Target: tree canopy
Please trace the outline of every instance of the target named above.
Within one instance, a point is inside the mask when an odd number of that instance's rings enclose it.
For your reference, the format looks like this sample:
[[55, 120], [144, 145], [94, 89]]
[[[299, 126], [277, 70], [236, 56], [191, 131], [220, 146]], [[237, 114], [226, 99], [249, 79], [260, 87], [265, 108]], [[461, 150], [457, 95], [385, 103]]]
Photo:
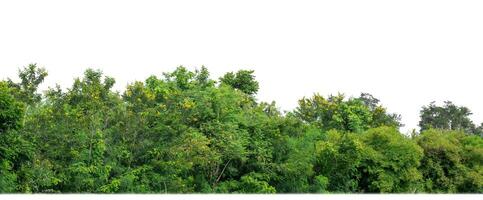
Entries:
[[401, 115], [391, 113], [371, 94], [363, 93], [358, 97], [346, 97], [342, 94], [325, 96], [318, 94], [302, 98], [294, 111], [282, 112], [275, 102], [258, 102], [256, 97], [259, 87], [253, 70], [243, 70], [227, 73], [217, 80], [211, 78], [207, 67], [192, 71], [183, 67], [158, 75], [149, 76], [146, 80], [131, 82], [121, 94], [113, 90], [115, 79], [105, 75], [100, 70], [88, 69], [66, 89], [57, 86], [41, 93], [38, 89], [48, 71], [33, 64], [19, 70], [19, 83], [10, 79], [0, 82], [0, 193], [7, 193], [483, 193], [483, 141], [478, 128], [468, 117], [471, 113], [468, 108], [456, 106], [448, 102], [442, 108], [432, 104], [421, 109], [421, 132], [412, 136], [399, 133]]
[[470, 134], [483, 135], [482, 126], [478, 127], [475, 125], [469, 117], [473, 113], [466, 107], [462, 106], [458, 106], [454, 104], [450, 101], [445, 101], [443, 106], [439, 106], [435, 105], [435, 102], [431, 102], [428, 106], [423, 107], [420, 113], [421, 121], [420, 119], [419, 125], [422, 131], [433, 128], [435, 129], [439, 129], [456, 130], [463, 131]]

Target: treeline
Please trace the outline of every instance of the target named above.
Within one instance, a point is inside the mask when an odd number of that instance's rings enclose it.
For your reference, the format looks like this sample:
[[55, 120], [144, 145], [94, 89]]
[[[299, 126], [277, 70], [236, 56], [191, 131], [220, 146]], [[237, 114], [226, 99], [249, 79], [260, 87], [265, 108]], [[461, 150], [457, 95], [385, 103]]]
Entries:
[[0, 82], [0, 192], [5, 193], [483, 193], [483, 151], [482, 126], [475, 125], [468, 117], [471, 113], [469, 109], [447, 102], [443, 107], [432, 103], [421, 110], [420, 130], [410, 135], [401, 134], [398, 130], [401, 125], [399, 115], [388, 113], [378, 100], [369, 94], [349, 98], [339, 95], [325, 97], [318, 94], [300, 100], [297, 108], [291, 112], [282, 113], [274, 103], [257, 102], [255, 95], [259, 87], [252, 71], [243, 70], [226, 74], [218, 80], [211, 80], [206, 67], [192, 72], [181, 66], [172, 72], [150, 77], [143, 82], [134, 82], [121, 94], [112, 90], [115, 80], [96, 70], [87, 70], [81, 78], [76, 79], [70, 88], [63, 90], [58, 86], [41, 94], [36, 91], [48, 73], [34, 64], [19, 70], [20, 82], [5, 80]]

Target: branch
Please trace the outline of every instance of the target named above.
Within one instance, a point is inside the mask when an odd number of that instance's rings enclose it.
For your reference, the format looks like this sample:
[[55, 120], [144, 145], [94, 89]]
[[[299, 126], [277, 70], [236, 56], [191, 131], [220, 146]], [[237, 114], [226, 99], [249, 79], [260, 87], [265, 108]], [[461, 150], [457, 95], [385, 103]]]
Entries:
[[218, 183], [221, 178], [221, 177], [223, 174], [226, 168], [231, 161], [233, 159], [230, 159], [225, 165], [222, 170], [214, 184], [214, 186]]

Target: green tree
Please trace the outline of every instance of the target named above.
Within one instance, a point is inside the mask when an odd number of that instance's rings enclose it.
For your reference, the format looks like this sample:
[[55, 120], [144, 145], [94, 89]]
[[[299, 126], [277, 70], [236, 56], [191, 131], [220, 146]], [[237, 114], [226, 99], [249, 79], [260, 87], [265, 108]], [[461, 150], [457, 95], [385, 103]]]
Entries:
[[359, 192], [359, 185], [358, 180], [361, 178], [357, 168], [361, 165], [363, 154], [365, 147], [363, 142], [353, 133], [347, 133], [345, 134], [335, 130], [327, 132], [325, 139], [319, 140], [316, 144], [316, 156], [315, 168], [316, 174], [322, 177], [326, 177], [328, 181], [328, 190], [334, 192]]
[[259, 88], [259, 83], [255, 80], [255, 76], [253, 75], [254, 71], [252, 70], [240, 70], [235, 73], [231, 72], [227, 73], [222, 77], [220, 79], [220, 83], [228, 85], [245, 93], [249, 95], [254, 95], [258, 92]]
[[366, 147], [362, 156], [361, 164], [359, 168], [360, 176], [359, 186], [362, 192], [400, 193], [417, 192], [422, 192], [421, 183], [422, 176], [418, 169], [423, 155], [423, 151], [414, 141], [398, 132], [396, 128], [392, 127], [381, 127], [370, 129], [360, 136]]
[[460, 131], [441, 130], [429, 129], [421, 133], [416, 139], [417, 142], [424, 151], [424, 155], [420, 169], [424, 179], [425, 191], [433, 193], [479, 193], [483, 192], [483, 172], [482, 168], [483, 156], [483, 138], [476, 136], [469, 136]]
[[15, 88], [14, 92], [16, 97], [20, 100], [28, 105], [33, 105], [41, 101], [41, 95], [37, 92], [39, 85], [43, 82], [45, 78], [48, 74], [45, 68], [40, 68], [35, 64], [29, 64], [28, 66], [23, 68], [19, 70], [18, 74], [21, 81], [20, 83], [14, 83], [12, 80], [8, 79], [9, 85], [13, 88]]
[[117, 121], [115, 117], [117, 105], [121, 103], [118, 95], [110, 91], [115, 79], [108, 77], [102, 79], [102, 72], [89, 69], [84, 74], [83, 79], [76, 79], [72, 87], [66, 92], [62, 92], [59, 88], [48, 91], [46, 102], [32, 112], [35, 117], [29, 117], [24, 131], [26, 136], [36, 143], [39, 155], [38, 159], [47, 160], [48, 163], [38, 163], [45, 168], [44, 172], [48, 174], [48, 169], [55, 171], [55, 176], [49, 181], [53, 184], [42, 184], [53, 191], [74, 192], [96, 192], [106, 182], [110, 172], [111, 166], [105, 162], [106, 146], [106, 134], [110, 134], [110, 127], [116, 125]]
[[21, 82], [0, 81], [0, 192], [45, 193], [342, 193], [410, 193], [419, 192], [442, 193], [482, 193], [483, 183], [483, 153], [482, 126], [477, 127], [468, 118], [469, 110], [449, 103], [445, 107], [429, 106], [424, 112], [425, 128], [434, 127], [440, 129], [426, 129], [418, 135], [414, 130], [410, 137], [399, 133], [400, 116], [389, 112], [370, 94], [362, 93], [360, 97], [347, 99], [342, 95], [323, 97], [317, 94], [299, 101], [299, 106], [292, 112], [281, 112], [276, 103], [257, 102], [255, 96], [259, 86], [252, 71], [242, 70], [225, 74], [217, 85], [206, 68], [190, 70], [181, 66], [173, 71], [129, 84], [123, 94], [111, 90], [116, 81], [97, 70], [89, 69], [68, 88], [64, 91], [58, 85], [41, 95], [37, 93], [38, 87], [47, 74], [44, 69], [30, 65], [19, 72]]
[[20, 191], [22, 176], [22, 168], [31, 160], [33, 152], [33, 146], [20, 135], [18, 131], [22, 128], [24, 112], [25, 110], [24, 104], [16, 100], [13, 95], [12, 88], [8, 87], [7, 83], [2, 81], [0, 84], [0, 193], [10, 193]]
[[436, 129], [459, 130], [463, 131], [467, 133], [472, 134], [476, 132], [476, 128], [475, 126], [469, 117], [472, 113], [467, 107], [454, 105], [451, 101], [445, 101], [443, 106], [439, 106], [435, 105], [435, 102], [431, 102], [429, 106], [424, 106], [420, 112], [420, 120], [419, 125], [422, 131], [432, 128]]
[[22, 124], [23, 113], [25, 109], [24, 105], [16, 100], [12, 94], [12, 89], [8, 87], [8, 85], [4, 82], [0, 82], [0, 135], [7, 131], [11, 129], [16, 130], [20, 128]]
[[385, 126], [392, 126], [397, 127], [401, 126], [399, 116], [395, 114], [391, 114], [387, 113], [385, 108], [378, 104], [379, 100], [376, 99], [369, 94], [364, 93], [358, 98], [350, 98], [346, 101], [344, 95], [340, 94], [336, 96], [331, 96], [325, 98], [318, 94], [314, 94], [312, 98], [304, 98], [299, 101], [299, 105], [294, 112], [297, 117], [306, 122], [314, 124], [325, 131], [333, 129], [349, 132], [361, 132], [372, 127]]
[[401, 119], [401, 115], [393, 113], [388, 113], [386, 108], [379, 104], [380, 100], [367, 93], [361, 93], [360, 97], [358, 99], [363, 101], [366, 106], [368, 107], [372, 114], [372, 118], [371, 127], [388, 126], [400, 127], [404, 125], [400, 123]]

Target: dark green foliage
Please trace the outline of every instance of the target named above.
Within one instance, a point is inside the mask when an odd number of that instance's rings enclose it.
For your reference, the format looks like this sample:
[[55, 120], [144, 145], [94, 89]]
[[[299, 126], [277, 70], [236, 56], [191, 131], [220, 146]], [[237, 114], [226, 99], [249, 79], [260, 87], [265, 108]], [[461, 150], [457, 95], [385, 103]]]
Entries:
[[11, 129], [15, 130], [20, 128], [22, 124], [22, 119], [24, 111], [24, 105], [16, 100], [12, 94], [12, 89], [8, 87], [8, 85], [4, 82], [0, 82], [0, 135], [7, 131]]
[[401, 117], [400, 115], [392, 113], [387, 113], [386, 108], [379, 104], [379, 100], [371, 95], [371, 94], [366, 93], [362, 93], [358, 99], [362, 101], [363, 101], [364, 105], [367, 106], [372, 113], [372, 118], [371, 127], [385, 126], [389, 126], [400, 127], [404, 125], [400, 123]]
[[241, 70], [235, 73], [231, 72], [230, 72], [226, 74], [222, 77], [220, 79], [221, 83], [224, 84], [228, 85], [245, 93], [249, 95], [253, 95], [257, 93], [259, 88], [259, 83], [255, 80], [255, 76], [253, 75], [254, 71], [252, 70]]
[[28, 142], [24, 140], [18, 132], [21, 128], [24, 114], [24, 104], [16, 100], [13, 95], [12, 88], [8, 87], [7, 83], [2, 81], [0, 84], [0, 193], [9, 193], [18, 191], [22, 189], [19, 182], [22, 181], [23, 175], [23, 168], [25, 164], [32, 160], [33, 146]]
[[39, 68], [36, 64], [29, 64], [28, 66], [23, 68], [24, 69], [19, 70], [19, 77], [21, 81], [20, 83], [14, 83], [12, 80], [8, 80], [10, 86], [14, 89], [13, 93], [20, 101], [24, 102], [28, 105], [33, 105], [41, 101], [41, 95], [37, 93], [38, 87], [44, 80], [47, 75], [48, 75], [47, 71], [43, 68]]
[[[252, 71], [244, 70], [225, 74], [218, 83], [210, 78], [207, 68], [192, 71], [180, 66], [174, 71], [129, 84], [123, 94], [112, 91], [115, 79], [103, 75], [101, 71], [89, 69], [67, 89], [51, 88], [41, 95], [36, 90], [47, 74], [44, 69], [30, 65], [19, 72], [21, 83], [10, 81], [0, 83], [0, 193], [7, 193], [368, 193], [463, 192], [482, 193], [482, 179], [483, 142], [481, 137], [443, 130], [429, 129], [410, 138], [399, 132], [400, 116], [387, 112], [371, 94], [363, 93], [360, 97], [345, 99], [343, 95], [324, 97], [317, 94], [310, 98], [302, 98], [296, 111], [282, 113], [275, 103], [257, 102], [254, 96], [259, 88]], [[449, 114], [444, 119], [424, 114], [424, 120], [437, 124], [428, 127], [469, 131], [476, 134], [481, 133], [482, 128], [468, 124], [467, 116], [470, 111], [448, 105]], [[433, 106], [428, 109], [441, 111]]]
[[432, 128], [437, 129], [460, 130], [470, 134], [475, 134], [480, 135], [481, 131], [472, 122], [469, 117], [472, 113], [468, 108], [464, 107], [460, 107], [455, 105], [449, 101], [445, 101], [445, 106], [438, 106], [434, 104], [436, 102], [431, 102], [429, 106], [424, 106], [420, 113], [421, 121], [418, 123], [422, 131]]
[[415, 139], [423, 149], [425, 154], [422, 160], [420, 170], [424, 177], [425, 191], [437, 193], [483, 193], [483, 138], [476, 136], [470, 136], [466, 135], [462, 132], [446, 130], [428, 130], [423, 132]]
[[380, 127], [369, 130], [362, 135], [362, 141], [366, 146], [362, 157], [362, 161], [359, 170], [362, 175], [360, 182], [361, 189], [366, 192], [400, 193], [405, 192], [423, 192], [420, 182], [422, 177], [418, 169], [420, 165], [420, 161], [423, 155], [423, 150], [412, 140], [399, 133], [394, 127]]
[[326, 139], [316, 142], [316, 157], [315, 168], [318, 174], [328, 178], [328, 190], [335, 192], [359, 192], [358, 178], [359, 180], [361, 178], [357, 168], [361, 165], [364, 147], [363, 143], [358, 139], [357, 135], [351, 133], [345, 134], [334, 130], [327, 132]]

